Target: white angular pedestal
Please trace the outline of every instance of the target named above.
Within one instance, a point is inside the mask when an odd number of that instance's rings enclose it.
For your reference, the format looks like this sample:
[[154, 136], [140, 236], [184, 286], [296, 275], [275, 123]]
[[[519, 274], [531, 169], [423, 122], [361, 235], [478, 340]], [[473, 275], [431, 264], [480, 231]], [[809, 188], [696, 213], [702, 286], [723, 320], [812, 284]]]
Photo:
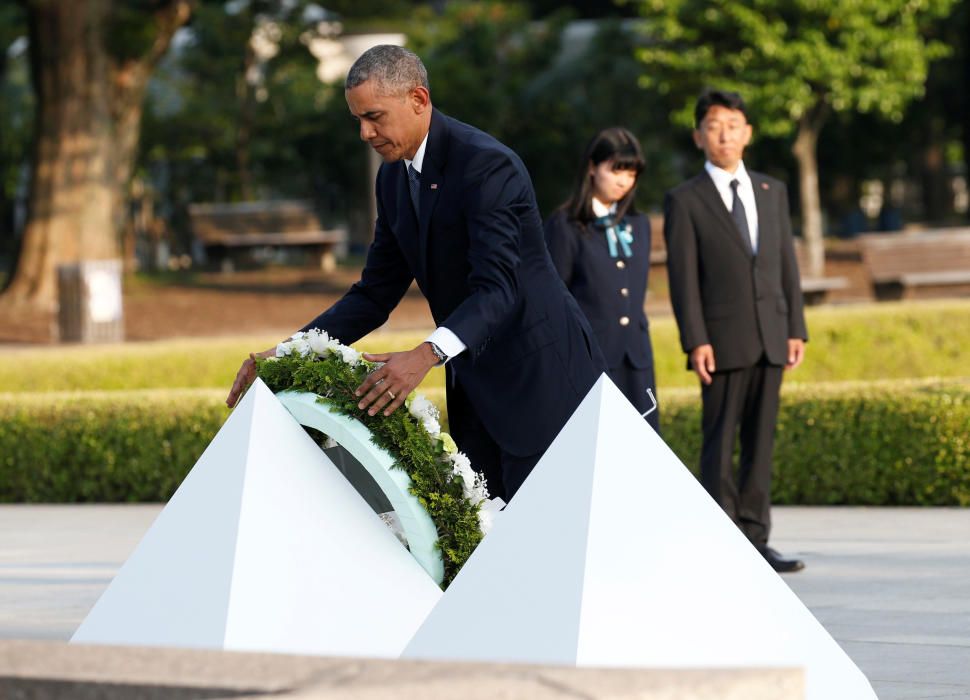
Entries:
[[262, 382], [257, 379], [72, 638], [72, 642], [151, 645], [366, 657], [396, 658], [441, 595], [441, 591]]
[[808, 610], [727, 517], [673, 453], [604, 374], [590, 392], [404, 651], [404, 657], [617, 667], [693, 668], [730, 667], [805, 667], [810, 700], [864, 700], [876, 698], [866, 678]]

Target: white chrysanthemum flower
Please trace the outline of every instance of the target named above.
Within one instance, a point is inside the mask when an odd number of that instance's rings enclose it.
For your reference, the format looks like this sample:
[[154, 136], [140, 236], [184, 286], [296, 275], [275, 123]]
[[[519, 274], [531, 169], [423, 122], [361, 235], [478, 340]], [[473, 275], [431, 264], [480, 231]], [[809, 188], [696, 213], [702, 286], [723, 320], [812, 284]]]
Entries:
[[292, 346], [291, 353], [299, 354], [301, 357], [305, 357], [311, 354], [312, 350], [309, 342], [304, 338], [291, 341], [290, 344]]
[[463, 496], [474, 504], [482, 503], [487, 497], [487, 491], [484, 487], [484, 480], [478, 473], [473, 470], [469, 458], [463, 453], [459, 452], [449, 456], [452, 466], [453, 474], [457, 475], [462, 480]]
[[481, 509], [478, 514], [479, 528], [483, 535], [487, 535], [492, 528], [494, 524], [492, 513], [485, 509]]
[[422, 394], [417, 394], [412, 399], [408, 408], [411, 415], [422, 422], [427, 415], [437, 420], [437, 407]]
[[426, 416], [422, 421], [423, 426], [431, 437], [436, 438], [440, 435], [441, 428], [438, 420], [430, 416]]
[[352, 348], [348, 346], [338, 344], [336, 349], [340, 354], [345, 363], [351, 366], [357, 366], [360, 361], [360, 353]]
[[311, 329], [308, 333], [308, 342], [313, 352], [318, 356], [323, 356], [327, 353], [330, 346], [331, 340], [326, 332], [322, 332], [317, 329]]

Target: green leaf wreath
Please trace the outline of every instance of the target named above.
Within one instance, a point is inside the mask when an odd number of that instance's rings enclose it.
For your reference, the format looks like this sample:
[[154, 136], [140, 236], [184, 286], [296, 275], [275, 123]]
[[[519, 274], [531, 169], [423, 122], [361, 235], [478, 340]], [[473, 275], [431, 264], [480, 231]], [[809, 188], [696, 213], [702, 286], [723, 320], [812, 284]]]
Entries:
[[434, 405], [421, 395], [411, 394], [406, 403], [407, 410], [399, 409], [387, 417], [380, 412], [373, 416], [357, 407], [359, 399], [353, 393], [375, 365], [362, 359], [357, 351], [314, 329], [306, 333], [298, 333], [277, 348], [277, 357], [257, 360], [257, 374], [274, 393], [289, 390], [311, 392], [338, 413], [357, 419], [367, 427], [375, 444], [389, 452], [395, 460], [395, 467], [405, 470], [411, 481], [411, 492], [426, 510], [437, 528], [438, 542], [444, 565], [443, 587], [447, 587], [481, 540], [490, 520], [481, 507], [488, 494], [483, 479], [473, 471], [467, 457], [458, 451], [451, 437], [440, 430]]

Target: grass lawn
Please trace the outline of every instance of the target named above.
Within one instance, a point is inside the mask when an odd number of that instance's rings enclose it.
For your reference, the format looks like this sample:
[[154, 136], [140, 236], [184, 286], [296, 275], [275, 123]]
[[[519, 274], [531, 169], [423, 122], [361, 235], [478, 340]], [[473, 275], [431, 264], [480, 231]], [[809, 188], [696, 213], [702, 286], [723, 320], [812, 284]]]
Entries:
[[[810, 340], [804, 365], [788, 376], [788, 383], [803, 383], [943, 377], [970, 377], [967, 362], [970, 357], [970, 299], [932, 302], [911, 302], [813, 308], [807, 311]], [[0, 392], [28, 392], [149, 389], [158, 388], [208, 388], [228, 390], [239, 364], [248, 352], [262, 350], [281, 340], [277, 337], [245, 336], [92, 346], [74, 345], [0, 349]], [[686, 371], [673, 318], [653, 319], [651, 326], [659, 391], [680, 387], [697, 387], [693, 374]], [[411, 348], [427, 336], [422, 332], [376, 332], [355, 345], [360, 350], [378, 352]], [[434, 369], [423, 385], [424, 390], [443, 387], [444, 372]]]

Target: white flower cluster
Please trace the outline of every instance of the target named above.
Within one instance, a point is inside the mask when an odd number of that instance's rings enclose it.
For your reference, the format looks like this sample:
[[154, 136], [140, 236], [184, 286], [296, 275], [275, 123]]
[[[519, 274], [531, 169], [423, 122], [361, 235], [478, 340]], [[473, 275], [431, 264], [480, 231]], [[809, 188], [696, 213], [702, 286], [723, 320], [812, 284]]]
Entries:
[[[468, 456], [459, 451], [456, 444], [449, 434], [440, 430], [439, 415], [437, 407], [422, 395], [417, 394], [409, 398], [407, 402], [409, 413], [421, 423], [432, 437], [442, 442], [446, 457], [451, 464], [453, 474], [461, 479], [464, 497], [476, 505], [483, 504], [488, 498], [489, 494], [485, 477], [474, 471]], [[484, 509], [479, 509], [479, 525], [485, 535], [493, 522]]]
[[[448, 434], [441, 431], [438, 408], [423, 395], [413, 394], [405, 401], [410, 415], [419, 421], [432, 438], [440, 440], [444, 446], [445, 456], [451, 464], [453, 474], [461, 479], [464, 496], [474, 504], [485, 504], [489, 495], [486, 482], [483, 476], [473, 470], [467, 455], [458, 451], [456, 443]], [[288, 340], [277, 345], [276, 358], [295, 355], [300, 357], [338, 355], [347, 365], [356, 366], [362, 362], [360, 353], [318, 329], [296, 333]], [[492, 516], [483, 506], [479, 512], [479, 524], [483, 533], [487, 533], [492, 523]]]
[[295, 333], [289, 340], [277, 345], [276, 352], [277, 358], [295, 354], [305, 358], [312, 354], [318, 357], [324, 357], [328, 355], [339, 355], [345, 363], [351, 366], [357, 366], [361, 361], [360, 353], [352, 348], [342, 344], [336, 339], [331, 337], [324, 331], [317, 329], [310, 329], [309, 331]]

